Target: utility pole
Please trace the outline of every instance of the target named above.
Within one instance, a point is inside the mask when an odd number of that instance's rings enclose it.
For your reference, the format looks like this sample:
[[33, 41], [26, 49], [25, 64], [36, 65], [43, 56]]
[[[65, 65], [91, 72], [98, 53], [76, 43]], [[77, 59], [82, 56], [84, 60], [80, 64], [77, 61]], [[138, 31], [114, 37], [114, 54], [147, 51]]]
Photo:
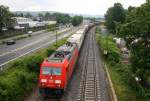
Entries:
[[57, 46], [57, 29], [56, 31], [56, 48]]
[[57, 46], [57, 36], [58, 38], [57, 33], [58, 28], [59, 30], [59, 25], [55, 25], [56, 37], [56, 48]]

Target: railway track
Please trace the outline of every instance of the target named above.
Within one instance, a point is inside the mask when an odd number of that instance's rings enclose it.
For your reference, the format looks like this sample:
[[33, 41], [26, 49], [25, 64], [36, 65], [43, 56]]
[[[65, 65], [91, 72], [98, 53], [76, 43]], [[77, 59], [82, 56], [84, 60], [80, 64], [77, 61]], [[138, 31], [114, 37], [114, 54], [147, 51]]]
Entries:
[[92, 28], [86, 35], [84, 42], [81, 49], [79, 59], [77, 65], [76, 63], [76, 67], [66, 91], [62, 97], [60, 98], [47, 98], [41, 97], [37, 94], [32, 94], [35, 96], [29, 100], [25, 100], [28, 101], [111, 101], [109, 97], [108, 90], [108, 86], [104, 69], [103, 69], [101, 60], [99, 51], [96, 45], [95, 36], [95, 28]]
[[81, 68], [82, 66], [82, 70], [80, 84], [77, 97], [77, 101], [109, 101], [109, 98], [105, 92], [106, 89], [105, 88], [101, 88], [101, 85], [107, 84], [105, 82], [104, 84], [105, 80], [103, 78], [102, 82], [103, 80], [104, 82], [100, 83], [101, 81], [100, 77], [101, 72], [99, 68], [99, 61], [98, 57], [99, 58], [97, 53], [97, 49], [95, 39], [95, 34], [94, 32], [96, 31], [92, 31], [95, 29], [92, 29], [88, 34], [86, 40], [85, 39], [86, 45], [86, 49], [83, 60], [80, 65]]

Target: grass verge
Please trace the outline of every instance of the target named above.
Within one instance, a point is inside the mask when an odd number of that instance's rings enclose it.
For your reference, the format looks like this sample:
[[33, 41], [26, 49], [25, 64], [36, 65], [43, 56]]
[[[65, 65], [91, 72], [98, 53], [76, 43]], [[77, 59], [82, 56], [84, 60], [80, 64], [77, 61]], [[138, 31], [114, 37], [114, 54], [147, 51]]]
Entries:
[[52, 45], [47, 48], [42, 49], [32, 54], [28, 55], [25, 57], [20, 58], [8, 64], [8, 69], [0, 73], [0, 101], [22, 101], [27, 93], [33, 89], [37, 84], [39, 71], [40, 67], [39, 66], [43, 59], [50, 55], [60, 46], [66, 42], [67, 38], [66, 38], [59, 40], [57, 44], [57, 48], [55, 44]]
[[118, 101], [150, 101], [149, 99], [145, 98], [145, 91], [140, 85], [136, 83], [129, 70], [130, 70], [128, 65], [124, 65], [121, 61], [121, 55], [120, 51], [115, 42], [115, 40], [114, 42], [111, 35], [110, 35], [106, 37], [101, 36], [100, 33], [97, 33], [96, 36], [96, 40], [101, 49], [101, 50], [105, 51], [103, 50], [107, 51], [107, 55], [105, 55], [105, 59], [107, 67], [106, 67], [108, 70], [111, 77], [112, 82], [117, 96]]

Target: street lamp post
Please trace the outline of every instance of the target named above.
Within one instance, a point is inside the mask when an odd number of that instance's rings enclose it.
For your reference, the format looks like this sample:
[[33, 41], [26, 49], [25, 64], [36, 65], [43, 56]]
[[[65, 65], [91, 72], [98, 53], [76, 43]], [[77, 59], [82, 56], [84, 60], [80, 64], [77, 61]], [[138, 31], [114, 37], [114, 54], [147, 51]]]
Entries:
[[57, 46], [57, 37], [58, 39], [57, 31], [59, 28], [59, 26], [57, 25], [55, 26], [56, 36], [55, 34], [56, 38], [56, 48]]
[[57, 28], [56, 30], [56, 48], [57, 46]]

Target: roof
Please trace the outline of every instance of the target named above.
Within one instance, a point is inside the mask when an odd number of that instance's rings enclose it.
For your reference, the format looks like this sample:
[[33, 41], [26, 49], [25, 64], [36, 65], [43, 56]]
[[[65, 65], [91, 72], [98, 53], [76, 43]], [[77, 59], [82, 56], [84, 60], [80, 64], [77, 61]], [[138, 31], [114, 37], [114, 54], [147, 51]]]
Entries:
[[80, 41], [80, 39], [82, 36], [82, 34], [73, 34], [70, 38], [69, 37], [67, 41], [72, 42], [77, 42], [79, 39]]
[[68, 39], [78, 39], [83, 35], [80, 34], [74, 34]]
[[77, 31], [76, 34], [83, 34], [85, 32], [83, 31], [85, 30], [81, 29]]
[[48, 61], [51, 62], [62, 62], [67, 55], [69, 55], [74, 48], [72, 48], [76, 46], [72, 44], [73, 45], [69, 45], [65, 44], [64, 45], [59, 47], [49, 58], [48, 56]]
[[64, 45], [59, 47], [56, 51], [71, 51], [71, 46], [69, 46], [65, 44]]
[[24, 17], [11, 17], [13, 19], [15, 19], [19, 20], [17, 19], [24, 20], [31, 20], [32, 22], [32, 19]]

